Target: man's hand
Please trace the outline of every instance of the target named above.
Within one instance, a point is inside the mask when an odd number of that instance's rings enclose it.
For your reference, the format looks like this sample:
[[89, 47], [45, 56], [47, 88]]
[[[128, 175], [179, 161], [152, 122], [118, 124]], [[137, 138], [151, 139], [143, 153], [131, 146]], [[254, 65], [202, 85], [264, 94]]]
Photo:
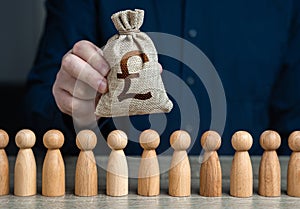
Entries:
[[62, 112], [72, 116], [81, 117], [87, 119], [91, 117], [91, 116], [95, 118], [94, 112], [95, 108], [95, 103], [97, 103], [101, 95], [107, 91], [107, 81], [105, 77], [109, 71], [109, 66], [102, 55], [102, 50], [89, 41], [78, 41], [73, 47], [62, 59], [61, 68], [57, 74], [55, 82], [53, 86], [53, 94], [58, 107]]

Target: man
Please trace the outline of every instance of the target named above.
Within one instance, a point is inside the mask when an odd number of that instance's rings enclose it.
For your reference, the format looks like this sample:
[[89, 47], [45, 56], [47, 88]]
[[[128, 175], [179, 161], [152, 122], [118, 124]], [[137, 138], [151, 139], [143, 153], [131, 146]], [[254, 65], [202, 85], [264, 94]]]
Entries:
[[[96, 102], [94, 94], [86, 94], [93, 89], [97, 91], [99, 96], [108, 90], [106, 77], [109, 72], [109, 67], [102, 55], [101, 48], [112, 35], [117, 33], [110, 19], [111, 14], [121, 10], [139, 8], [145, 10], [145, 20], [141, 29], [145, 32], [162, 32], [181, 37], [201, 49], [214, 65], [223, 85], [226, 97], [227, 117], [220, 150], [220, 154], [232, 154], [234, 151], [231, 146], [230, 140], [233, 133], [238, 130], [246, 130], [252, 134], [254, 142], [250, 154], [261, 154], [262, 150], [259, 145], [259, 136], [265, 129], [274, 129], [282, 135], [282, 145], [279, 150], [280, 154], [289, 152], [287, 145], [287, 137], [292, 131], [300, 128], [300, 55], [300, 6], [297, 0], [280, 1], [276, 0], [262, 1], [256, 0], [251, 2], [236, 0], [230, 2], [185, 0], [171, 1], [138, 1], [132, 0], [124, 1], [118, 0], [113, 2], [92, 0], [48, 0], [46, 4], [47, 14], [45, 29], [34, 66], [29, 76], [26, 103], [27, 121], [40, 138], [49, 128], [56, 128], [62, 130], [67, 138], [63, 151], [70, 153], [78, 152], [75, 146], [75, 133], [72, 115], [74, 108], [81, 117], [90, 116], [84, 110], [89, 109], [93, 110]], [[189, 87], [197, 100], [199, 110], [200, 124], [192, 124], [186, 129], [196, 135], [190, 154], [197, 154], [201, 151], [199, 140], [201, 135], [205, 130], [210, 129], [211, 113], [211, 106], [208, 93], [203, 83], [190, 68], [181, 62], [166, 56], [160, 55], [159, 61], [163, 67], [180, 77]], [[166, 127], [161, 134], [161, 143], [158, 149], [160, 154], [169, 148], [169, 137], [173, 130], [181, 128], [180, 119], [180, 108], [174, 100], [175, 106], [172, 112], [166, 115]], [[151, 127], [147, 116], [137, 116], [130, 118], [132, 124], [131, 128], [141, 130]], [[98, 123], [104, 136], [115, 128], [112, 119], [101, 118]], [[140, 146], [136, 143], [139, 139], [133, 138], [126, 148], [127, 154], [140, 154]]]

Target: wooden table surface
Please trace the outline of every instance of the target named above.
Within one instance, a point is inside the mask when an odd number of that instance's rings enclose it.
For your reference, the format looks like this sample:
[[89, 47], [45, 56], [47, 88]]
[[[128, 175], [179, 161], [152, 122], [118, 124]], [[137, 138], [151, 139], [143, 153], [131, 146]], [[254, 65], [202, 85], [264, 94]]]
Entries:
[[[232, 157], [226, 156], [220, 157], [223, 176], [223, 196], [219, 198], [207, 198], [199, 195], [199, 175], [200, 161], [198, 156], [190, 156], [190, 160], [192, 171], [192, 195], [189, 197], [172, 197], [167, 194], [168, 188], [168, 172], [161, 173], [161, 195], [154, 197], [144, 197], [136, 195], [137, 185], [137, 179], [133, 177], [129, 181], [129, 195], [122, 197], [110, 197], [105, 195], [105, 170], [100, 167], [106, 166], [107, 156], [97, 156], [96, 159], [98, 165], [99, 189], [99, 195], [92, 197], [78, 197], [74, 195], [74, 178], [76, 161], [76, 157], [64, 157], [66, 168], [66, 195], [62, 197], [57, 197], [53, 198], [41, 196], [41, 177], [42, 163], [43, 159], [37, 159], [37, 163], [38, 173], [37, 177], [38, 189], [38, 194], [30, 197], [17, 197], [13, 195], [13, 173], [15, 158], [9, 156], [10, 166], [10, 195], [0, 197], [0, 208], [24, 208], [28, 209], [41, 208], [45, 209], [62, 208], [141, 208], [145, 209], [150, 208], [207, 208], [211, 209], [222, 208], [242, 208], [246, 209], [251, 208], [270, 208], [274, 209], [279, 208], [300, 208], [300, 198], [290, 197], [286, 195], [286, 178], [287, 166], [289, 157], [280, 157], [282, 176], [282, 193], [280, 197], [272, 198], [261, 197], [257, 194], [258, 182], [258, 172], [260, 156], [251, 156], [253, 166], [254, 182], [254, 193], [253, 197], [247, 198], [234, 198], [229, 195], [229, 182]], [[167, 170], [171, 158], [166, 156], [159, 159], [161, 170]], [[135, 176], [134, 172], [138, 171], [138, 160], [134, 160], [133, 163], [129, 162], [130, 175]]]

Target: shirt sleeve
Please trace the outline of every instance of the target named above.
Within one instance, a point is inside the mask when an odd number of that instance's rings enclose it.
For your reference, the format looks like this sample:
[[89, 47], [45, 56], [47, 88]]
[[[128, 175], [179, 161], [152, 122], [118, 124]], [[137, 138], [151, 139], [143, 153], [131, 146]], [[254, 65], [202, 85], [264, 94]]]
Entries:
[[270, 117], [271, 121], [271, 128], [278, 130], [282, 137], [282, 144], [278, 151], [279, 154], [286, 154], [290, 152], [287, 140], [290, 133], [295, 130], [300, 129], [300, 5], [298, 0], [294, 0], [293, 13], [291, 16], [289, 27], [289, 34], [288, 39], [286, 43], [286, 52], [284, 55], [282, 69], [273, 88], [273, 93], [271, 99]]
[[[24, 110], [25, 116], [25, 120], [27, 127], [31, 128], [37, 135], [37, 147], [43, 147], [40, 139], [45, 132], [53, 128], [61, 130], [64, 134], [66, 138], [72, 138], [75, 140], [74, 133], [75, 135], [71, 117], [60, 112], [55, 102], [52, 92], [52, 86], [54, 82], [61, 63], [62, 58], [65, 53], [70, 50], [75, 43], [80, 40], [88, 40], [96, 44], [98, 39], [97, 22], [97, 10], [95, 5], [96, 1], [92, 0], [47, 0], [45, 5], [47, 14], [44, 31], [40, 43], [34, 64], [28, 77], [25, 98]], [[77, 150], [74, 141], [67, 139], [63, 148], [66, 150]]]

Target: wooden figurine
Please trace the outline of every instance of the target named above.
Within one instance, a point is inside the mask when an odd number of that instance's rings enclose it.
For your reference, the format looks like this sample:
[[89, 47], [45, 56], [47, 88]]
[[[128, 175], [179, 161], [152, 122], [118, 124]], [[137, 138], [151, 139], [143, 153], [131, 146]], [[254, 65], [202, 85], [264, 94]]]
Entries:
[[76, 165], [75, 178], [75, 195], [80, 196], [94, 196], [98, 194], [98, 179], [96, 162], [93, 151], [92, 151], [95, 147], [97, 143], [97, 138], [94, 132], [90, 130], [81, 130], [77, 135], [76, 139], [76, 143], [77, 147], [81, 150], [78, 157]]
[[251, 147], [253, 142], [252, 136], [248, 132], [244, 131], [237, 131], [232, 137], [232, 147], [236, 150], [235, 154], [233, 158], [230, 177], [230, 195], [236, 197], [249, 197], [253, 195], [253, 174], [251, 160], [248, 151]]
[[123, 131], [119, 130], [113, 130], [108, 136], [107, 141], [108, 145], [112, 150], [108, 160], [106, 180], [106, 194], [110, 196], [123, 196], [128, 194], [128, 167], [126, 157], [123, 150], [126, 147], [127, 143], [127, 136]]
[[262, 196], [271, 197], [276, 197], [281, 195], [281, 172], [279, 160], [276, 151], [279, 147], [281, 143], [281, 139], [278, 133], [274, 131], [268, 130], [262, 133], [260, 140], [261, 147], [265, 150], [262, 156], [259, 169], [259, 184], [258, 194]]
[[222, 174], [221, 167], [217, 151], [220, 148], [221, 144], [221, 138], [219, 134], [217, 132], [213, 131], [207, 131], [202, 135], [201, 140], [201, 145], [205, 151], [203, 157], [203, 161], [200, 168], [200, 195], [208, 197], [217, 197], [222, 196]]
[[300, 131], [293, 131], [295, 132], [291, 133], [288, 139], [288, 144], [291, 150], [293, 151], [290, 157], [288, 165], [287, 178], [287, 194], [290, 196], [296, 197], [300, 197]]
[[4, 148], [8, 145], [9, 140], [9, 136], [8, 135], [4, 130], [0, 130], [0, 196], [9, 194], [9, 165], [8, 158], [7, 156]]
[[15, 164], [14, 173], [14, 195], [19, 196], [31, 196], [36, 194], [37, 187], [36, 178], [37, 174], [36, 161], [32, 149], [31, 149], [34, 145], [36, 141], [35, 134], [31, 130], [25, 129], [18, 132], [15, 138], [16, 144], [20, 149], [17, 155]]
[[45, 146], [48, 150], [45, 157], [42, 170], [42, 196], [49, 196], [53, 197], [58, 196], [63, 196], [65, 193], [65, 167], [63, 159], [59, 148], [61, 148], [64, 142], [64, 136], [60, 131], [56, 130], [50, 130], [45, 133], [43, 138], [43, 142]]
[[185, 196], [190, 196], [191, 192], [191, 170], [189, 161], [188, 156], [186, 150], [189, 148], [191, 141], [190, 135], [185, 131], [179, 130], [172, 133], [172, 134], [170, 138], [170, 143], [171, 145], [174, 150], [170, 167], [169, 174], [169, 195], [174, 196], [180, 197]]
[[140, 144], [141, 146], [144, 150], [142, 154], [141, 160], [139, 168], [138, 179], [138, 193], [139, 195], [148, 196], [154, 196], [159, 195], [160, 191], [160, 174], [159, 165], [155, 149], [157, 148], [160, 142], [160, 138], [159, 134], [155, 131], [150, 129], [142, 132], [139, 138]]

